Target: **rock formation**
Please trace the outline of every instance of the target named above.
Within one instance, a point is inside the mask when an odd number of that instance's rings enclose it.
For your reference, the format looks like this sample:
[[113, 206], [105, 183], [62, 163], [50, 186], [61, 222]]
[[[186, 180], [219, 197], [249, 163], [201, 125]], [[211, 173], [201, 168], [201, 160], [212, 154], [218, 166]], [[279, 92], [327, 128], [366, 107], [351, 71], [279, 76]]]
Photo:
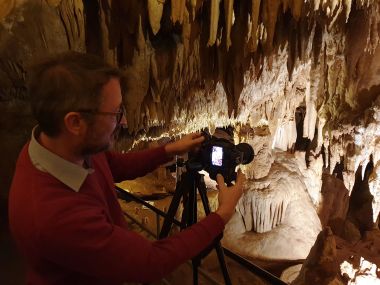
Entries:
[[314, 243], [318, 234], [321, 230], [321, 224], [307, 189], [306, 179], [293, 156], [292, 155], [277, 154], [267, 177], [247, 182], [246, 190], [237, 207], [237, 212], [226, 228], [223, 241], [225, 245], [240, 254], [249, 258], [276, 260], [294, 260], [305, 259]]
[[[128, 113], [129, 135], [119, 141], [116, 148], [127, 151], [131, 146], [131, 139], [156, 139], [161, 136], [171, 137], [206, 127], [213, 131], [217, 127], [231, 125], [235, 127], [235, 143], [248, 142], [254, 147], [256, 156], [254, 162], [242, 168], [248, 177], [247, 191], [240, 203], [233, 221], [228, 225], [225, 242], [245, 255], [253, 257], [300, 259], [306, 258], [321, 228], [328, 225], [335, 236], [354, 242], [362, 241], [367, 234], [378, 228], [380, 205], [380, 0], [253, 0], [249, 1], [233, 0], [101, 0], [93, 1], [71, 0], [11, 0], [0, 3], [0, 109], [2, 113], [0, 147], [6, 155], [0, 163], [2, 187], [0, 196], [5, 201], [17, 153], [28, 137], [34, 123], [31, 117], [25, 85], [28, 67], [36, 58], [70, 49], [97, 54], [123, 70], [127, 79], [127, 88], [124, 100]], [[301, 244], [299, 252], [291, 252], [284, 247], [284, 240]], [[251, 246], [240, 248], [232, 241], [237, 236]], [[269, 236], [276, 234], [284, 238], [282, 244]], [[297, 234], [306, 236], [302, 241], [297, 240]], [[261, 246], [252, 246], [254, 239]]]

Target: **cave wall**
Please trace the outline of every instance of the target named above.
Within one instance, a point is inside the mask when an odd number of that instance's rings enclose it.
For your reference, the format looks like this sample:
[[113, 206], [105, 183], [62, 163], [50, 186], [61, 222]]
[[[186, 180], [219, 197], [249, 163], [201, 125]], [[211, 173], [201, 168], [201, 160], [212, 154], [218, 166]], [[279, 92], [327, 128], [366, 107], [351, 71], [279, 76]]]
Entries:
[[[27, 69], [34, 59], [45, 55], [51, 52], [58, 52], [67, 50], [71, 47], [68, 40], [66, 26], [69, 22], [68, 18], [59, 17], [67, 11], [73, 12], [75, 8], [63, 3], [59, 6], [56, 2], [41, 3], [37, 1], [15, 1], [3, 1], [0, 5], [0, 108], [1, 115], [0, 126], [0, 148], [2, 152], [2, 158], [0, 164], [0, 199], [2, 212], [6, 209], [5, 204], [18, 153], [23, 145], [30, 136], [30, 132], [35, 123], [31, 115], [25, 84], [27, 76]], [[75, 43], [75, 49], [85, 51], [84, 37], [79, 45], [79, 41]], [[83, 18], [81, 26], [83, 27]]]
[[[274, 160], [273, 150], [285, 151], [294, 149], [297, 137], [303, 136], [310, 140], [305, 153], [305, 159], [309, 164], [324, 155], [324, 167], [332, 173], [337, 163], [343, 163], [342, 178], [347, 189], [352, 190], [358, 168], [365, 169], [370, 160], [374, 166], [368, 178], [370, 191], [374, 197], [373, 210], [378, 213], [380, 196], [377, 175], [379, 171], [379, 124], [380, 60], [379, 35], [380, 21], [378, 0], [337, 1], [263, 0], [242, 1], [234, 0], [165, 0], [100, 0], [96, 1], [84, 0], [11, 0], [0, 4], [0, 107], [2, 112], [0, 148], [4, 151], [5, 157], [0, 164], [2, 185], [1, 196], [6, 197], [17, 153], [28, 137], [34, 123], [30, 115], [25, 86], [28, 66], [38, 57], [70, 49], [97, 54], [121, 68], [127, 77], [128, 88], [124, 101], [128, 111], [128, 127], [131, 134], [157, 134], [161, 132], [172, 134], [191, 131], [207, 126], [212, 130], [218, 126], [232, 124], [237, 127], [236, 141], [247, 141], [254, 145], [258, 160], [244, 170], [250, 178], [266, 177]], [[297, 112], [300, 108], [304, 110], [302, 121], [302, 135], [297, 130]]]

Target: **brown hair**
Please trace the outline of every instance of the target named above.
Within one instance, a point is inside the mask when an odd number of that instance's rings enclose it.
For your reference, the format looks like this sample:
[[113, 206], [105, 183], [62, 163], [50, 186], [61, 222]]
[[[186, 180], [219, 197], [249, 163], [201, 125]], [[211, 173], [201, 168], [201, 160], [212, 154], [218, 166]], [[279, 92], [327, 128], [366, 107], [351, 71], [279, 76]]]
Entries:
[[100, 92], [104, 84], [114, 77], [122, 79], [122, 75], [119, 69], [111, 66], [106, 63], [100, 58], [93, 55], [70, 51], [46, 59], [33, 67], [28, 75], [28, 89], [31, 100], [32, 111], [38, 123], [41, 130], [47, 135], [52, 137], [56, 136], [60, 133], [63, 119], [68, 112], [84, 109], [97, 110], [100, 103]]

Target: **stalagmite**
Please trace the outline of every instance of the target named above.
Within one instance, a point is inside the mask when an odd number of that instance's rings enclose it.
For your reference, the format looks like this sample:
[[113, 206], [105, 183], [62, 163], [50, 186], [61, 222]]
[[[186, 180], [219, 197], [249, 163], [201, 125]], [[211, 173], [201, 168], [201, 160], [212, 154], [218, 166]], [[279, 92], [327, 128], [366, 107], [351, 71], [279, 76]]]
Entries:
[[227, 51], [231, 45], [231, 36], [230, 36], [233, 17], [233, 8], [234, 0], [224, 0], [225, 21], [226, 31], [226, 45]]
[[[340, 283], [335, 283], [331, 282], [338, 270], [336, 264], [337, 254], [336, 243], [335, 238], [330, 228], [328, 227], [319, 233], [319, 234], [315, 244], [312, 248], [298, 276], [292, 284], [296, 285], [309, 284], [342, 284]], [[316, 269], [323, 274], [318, 275], [310, 273]]]
[[211, 0], [210, 20], [209, 36], [209, 40], [208, 41], [207, 46], [213, 46], [215, 43], [217, 35], [218, 30], [219, 12], [219, 8], [220, 0]]
[[152, 30], [152, 31], [155, 36], [158, 32], [160, 28], [160, 24], [162, 16], [163, 10], [164, 5], [166, 0], [148, 0], [148, 8], [149, 20]]

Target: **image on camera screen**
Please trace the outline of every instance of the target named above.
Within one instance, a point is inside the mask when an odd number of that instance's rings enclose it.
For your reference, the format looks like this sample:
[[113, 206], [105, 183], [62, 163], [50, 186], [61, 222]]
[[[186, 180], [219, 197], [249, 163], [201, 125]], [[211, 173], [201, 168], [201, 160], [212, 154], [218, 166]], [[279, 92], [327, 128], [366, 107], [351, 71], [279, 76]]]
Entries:
[[222, 166], [223, 156], [223, 149], [222, 147], [214, 146], [212, 148], [212, 154], [211, 159], [212, 165], [217, 166]]

